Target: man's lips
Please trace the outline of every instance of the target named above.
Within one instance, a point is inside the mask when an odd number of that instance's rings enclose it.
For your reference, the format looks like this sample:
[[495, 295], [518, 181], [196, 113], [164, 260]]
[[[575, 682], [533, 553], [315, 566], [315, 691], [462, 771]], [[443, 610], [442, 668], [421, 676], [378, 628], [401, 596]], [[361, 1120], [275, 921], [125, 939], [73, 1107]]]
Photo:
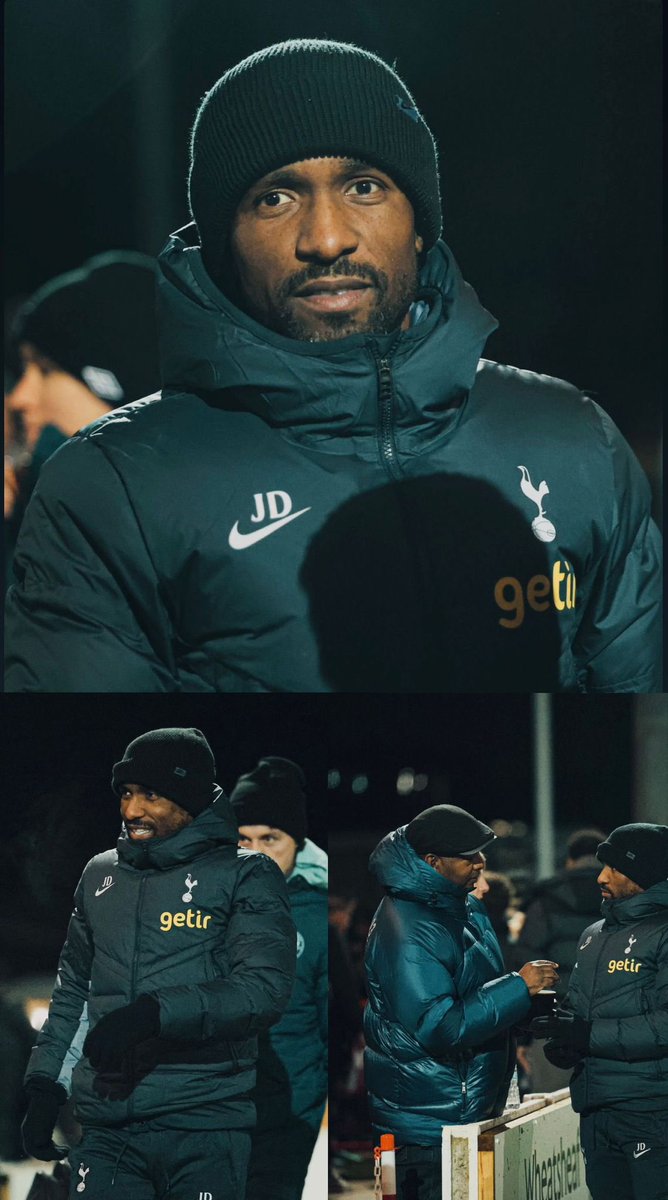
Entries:
[[145, 838], [154, 836], [155, 831], [153, 827], [147, 824], [140, 823], [134, 824], [128, 824], [126, 826], [128, 833], [130, 837]]
[[310, 281], [293, 294], [298, 299], [321, 311], [344, 311], [358, 306], [365, 293], [373, 291], [373, 285], [367, 281], [346, 277], [339, 277]]

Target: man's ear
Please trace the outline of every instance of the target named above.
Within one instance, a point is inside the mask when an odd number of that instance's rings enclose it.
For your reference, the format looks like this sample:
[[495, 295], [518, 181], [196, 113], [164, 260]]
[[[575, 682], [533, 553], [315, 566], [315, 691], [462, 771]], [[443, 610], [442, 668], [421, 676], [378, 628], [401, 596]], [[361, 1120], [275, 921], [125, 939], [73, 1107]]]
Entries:
[[424, 248], [424, 240], [420, 235], [416, 233], [415, 238], [415, 248], [417, 254], [421, 254]]

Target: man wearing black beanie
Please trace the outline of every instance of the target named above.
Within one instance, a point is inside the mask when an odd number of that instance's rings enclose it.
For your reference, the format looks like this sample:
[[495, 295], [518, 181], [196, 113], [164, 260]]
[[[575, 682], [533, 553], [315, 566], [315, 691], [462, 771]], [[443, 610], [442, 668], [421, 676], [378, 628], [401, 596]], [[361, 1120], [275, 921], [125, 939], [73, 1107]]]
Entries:
[[[300, 1200], [311, 1157], [321, 1126], [327, 1095], [328, 944], [327, 854], [307, 837], [305, 775], [297, 764], [277, 756], [264, 756], [252, 770], [240, 777], [229, 798], [239, 826], [239, 846], [268, 855], [279, 865], [286, 879], [292, 915], [297, 929], [296, 978], [290, 1002], [280, 1021], [260, 1038], [255, 1099], [257, 1114], [245, 1200]], [[321, 1181], [313, 1180], [314, 1188], [325, 1187], [324, 1175]]]
[[29, 1104], [23, 1127], [25, 1150], [32, 1156], [50, 1161], [68, 1153], [52, 1141], [59, 1108], [71, 1092], [84, 1136], [70, 1154], [73, 1200], [83, 1191], [89, 1200], [127, 1200], [208, 1195], [220, 1200], [243, 1198], [255, 1111], [250, 1095], [254, 1084], [259, 1035], [279, 1018], [289, 999], [294, 978], [295, 933], [282, 874], [268, 858], [238, 851], [236, 824], [227, 798], [215, 782], [215, 761], [202, 731], [191, 728], [162, 728], [134, 738], [112, 772], [112, 788], [120, 800], [124, 829], [115, 849], [96, 856], [87, 864], [80, 881], [47, 1021], [32, 1052], [25, 1083]]
[[580, 691], [658, 691], [659, 572], [657, 531], [651, 521], [648, 483], [620, 433], [592, 399], [560, 380], [491, 362], [481, 356], [496, 323], [464, 280], [444, 241], [436, 144], [418, 104], [396, 70], [362, 47], [323, 39], [294, 39], [264, 48], [226, 70], [202, 100], [192, 130], [189, 198], [193, 223], [171, 236], [160, 258], [159, 305], [163, 398], [123, 408], [84, 431], [53, 461], [39, 486], [16, 557], [16, 581], [8, 600], [9, 691]]
[[536, 1036], [549, 1038], [543, 1050], [552, 1064], [574, 1069], [570, 1084], [573, 1108], [581, 1114], [581, 1143], [585, 1159], [586, 1181], [593, 1200], [666, 1200], [668, 1172], [668, 826], [637, 822], [618, 827], [596, 849], [602, 867], [598, 877], [602, 898], [602, 918], [584, 930], [579, 940], [577, 960], [564, 1006], [553, 1016], [534, 1020], [532, 1030]]

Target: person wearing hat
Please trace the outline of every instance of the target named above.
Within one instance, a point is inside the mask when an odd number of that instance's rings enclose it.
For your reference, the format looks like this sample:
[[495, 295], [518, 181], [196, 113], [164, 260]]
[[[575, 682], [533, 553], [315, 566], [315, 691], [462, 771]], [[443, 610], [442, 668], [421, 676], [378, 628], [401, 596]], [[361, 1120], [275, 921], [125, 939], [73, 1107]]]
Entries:
[[[138, 252], [113, 251], [95, 256], [76, 269], [48, 281], [20, 306], [9, 328], [9, 357], [13, 382], [6, 396], [8, 415], [20, 425], [21, 466], [17, 472], [14, 500], [9, 514], [13, 527], [12, 544], [16, 539], [21, 518], [44, 462], [73, 434], [114, 409], [160, 389], [160, 373], [155, 310], [156, 260]], [[13, 470], [11, 460], [4, 469]]]
[[124, 408], [77, 435], [42, 476], [21, 541], [9, 609], [9, 691], [135, 691], [659, 691], [657, 644], [660, 604], [657, 531], [651, 521], [648, 483], [620, 433], [596, 403], [567, 383], [481, 358], [496, 321], [481, 305], [442, 238], [442, 215], [436, 145], [423, 115], [400, 74], [374, 54], [355, 45], [308, 37], [271, 45], [230, 66], [202, 99], [192, 130], [189, 195], [193, 223], [171, 235], [160, 257], [159, 306], [163, 398]]
[[116, 848], [95, 856], [83, 870], [47, 1020], [34, 1047], [24, 1083], [30, 1101], [22, 1130], [26, 1152], [43, 1160], [62, 1158], [68, 1151], [52, 1141], [59, 1108], [71, 1092], [84, 1136], [70, 1152], [72, 1200], [82, 1192], [90, 1200], [133, 1200], [204, 1194], [223, 1200], [242, 1198], [255, 1114], [250, 1094], [254, 1085], [258, 1036], [279, 1018], [288, 1001], [294, 977], [295, 939], [283, 875], [268, 858], [238, 850], [236, 825], [228, 799], [215, 782], [214, 754], [201, 731], [192, 728], [161, 728], [133, 739], [112, 772], [112, 787], [119, 799], [124, 828]]
[[405, 1185], [426, 1200], [441, 1200], [441, 1126], [481, 1121], [503, 1112], [515, 1061], [514, 1042], [510, 1030], [529, 1010], [532, 996], [557, 979], [557, 964], [548, 961], [525, 963], [518, 972], [506, 972], [497, 938], [482, 903], [470, 898], [484, 865], [483, 850], [496, 838], [491, 828], [460, 807], [442, 803], [422, 811], [406, 825], [386, 835], [371, 855], [370, 868], [386, 892], [370, 927], [365, 958], [369, 1000], [364, 1013], [366, 1083], [373, 1126], [377, 1134], [393, 1133], [397, 1147], [397, 1195]]
[[533, 1021], [535, 1036], [550, 1038], [544, 1045], [545, 1056], [557, 1067], [574, 1068], [570, 1084], [573, 1108], [580, 1114], [580, 1132], [588, 1188], [594, 1200], [666, 1200], [668, 1172], [668, 825], [637, 822], [618, 827], [598, 846], [597, 857], [603, 865], [598, 877], [602, 900], [602, 918], [587, 927], [579, 938], [577, 959], [564, 1005], [552, 1016]]
[[257, 1111], [245, 1200], [300, 1200], [309, 1164], [321, 1126], [327, 1095], [328, 942], [327, 855], [307, 837], [305, 777], [299, 765], [277, 756], [265, 756], [249, 773], [241, 775], [229, 798], [239, 826], [239, 846], [273, 857], [285, 876], [292, 915], [297, 929], [296, 977], [290, 1001], [280, 1021], [260, 1037], [257, 1083], [254, 1095]]

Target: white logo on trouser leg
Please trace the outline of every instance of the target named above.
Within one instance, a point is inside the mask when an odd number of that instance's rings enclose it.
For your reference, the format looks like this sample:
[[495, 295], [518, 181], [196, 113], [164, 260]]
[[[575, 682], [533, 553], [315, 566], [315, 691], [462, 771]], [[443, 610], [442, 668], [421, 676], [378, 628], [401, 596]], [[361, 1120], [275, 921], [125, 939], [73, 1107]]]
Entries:
[[646, 1143], [642, 1142], [638, 1142], [636, 1150], [634, 1150], [633, 1154], [634, 1160], [645, 1154], [650, 1152], [651, 1148], [646, 1146]]
[[86, 1186], [86, 1177], [89, 1172], [90, 1168], [85, 1168], [82, 1162], [78, 1170], [78, 1175], [81, 1176], [81, 1182], [77, 1186], [77, 1192], [81, 1193], [85, 1190]]
[[213, 1200], [213, 1194], [207, 1191], [208, 1192], [199, 1192], [199, 1200]]

